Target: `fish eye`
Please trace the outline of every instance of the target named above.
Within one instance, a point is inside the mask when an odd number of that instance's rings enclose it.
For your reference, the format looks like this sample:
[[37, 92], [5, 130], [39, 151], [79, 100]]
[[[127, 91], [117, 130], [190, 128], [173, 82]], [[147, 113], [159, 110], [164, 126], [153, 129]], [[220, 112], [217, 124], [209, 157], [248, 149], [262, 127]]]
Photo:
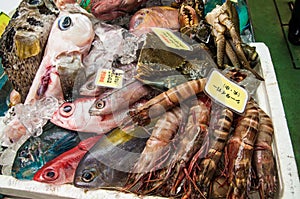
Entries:
[[95, 84], [92, 82], [91, 82], [87, 84], [87, 89], [90, 90], [96, 89], [95, 88]]
[[27, 4], [28, 4], [29, 7], [32, 7], [44, 5], [42, 4], [44, 3], [43, 0], [28, 0]]
[[100, 100], [96, 102], [96, 108], [99, 109], [103, 109], [105, 106], [105, 101], [104, 100]]
[[84, 170], [81, 177], [82, 179], [82, 181], [88, 183], [94, 180], [95, 176], [95, 173], [93, 171], [89, 170], [85, 170], [85, 172]]
[[63, 107], [64, 112], [69, 113], [71, 110], [72, 112], [72, 107], [70, 106], [67, 106]]
[[59, 109], [60, 116], [61, 115], [64, 117], [68, 117], [72, 115], [75, 109], [75, 105], [72, 103], [64, 103]]
[[21, 151], [20, 151], [19, 155], [23, 157], [28, 153], [24, 150], [23, 150]]
[[54, 180], [58, 178], [58, 176], [56, 172], [52, 169], [49, 169], [45, 171], [43, 175], [43, 178], [47, 180]]
[[56, 175], [55, 174], [53, 171], [50, 171], [46, 173], [46, 176], [52, 178]]
[[72, 24], [72, 19], [68, 16], [65, 16], [61, 17], [58, 21], [58, 26], [60, 30], [64, 31], [70, 28]]

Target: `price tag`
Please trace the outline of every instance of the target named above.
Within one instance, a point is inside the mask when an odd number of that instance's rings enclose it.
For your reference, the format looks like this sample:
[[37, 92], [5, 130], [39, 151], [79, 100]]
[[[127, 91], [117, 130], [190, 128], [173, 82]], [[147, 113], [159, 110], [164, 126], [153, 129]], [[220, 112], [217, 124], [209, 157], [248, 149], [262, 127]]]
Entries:
[[224, 76], [218, 71], [217, 70], [213, 70], [209, 76], [205, 87], [205, 92], [212, 98], [218, 102], [231, 109], [239, 113], [243, 113], [244, 111], [249, 98], [248, 92], [243, 88], [237, 84], [230, 80]]
[[122, 88], [124, 75], [124, 71], [123, 70], [115, 69], [114, 70], [110, 69], [99, 69], [95, 80], [95, 85], [100, 86], [115, 88]]
[[153, 27], [152, 30], [160, 39], [165, 45], [171, 48], [182, 50], [192, 50], [191, 47], [184, 42], [171, 31], [167, 29], [163, 28], [161, 28]]

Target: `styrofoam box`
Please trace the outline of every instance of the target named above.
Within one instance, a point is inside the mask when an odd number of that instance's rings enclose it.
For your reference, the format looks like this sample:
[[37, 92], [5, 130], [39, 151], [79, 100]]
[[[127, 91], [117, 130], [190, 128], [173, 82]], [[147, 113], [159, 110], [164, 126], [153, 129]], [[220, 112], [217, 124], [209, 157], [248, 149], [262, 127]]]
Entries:
[[[298, 174], [291, 141], [283, 107], [280, 93], [270, 54], [267, 46], [263, 43], [253, 43], [250, 45], [255, 46], [260, 58], [261, 63], [258, 69], [265, 79], [265, 81], [261, 83], [257, 91], [256, 99], [260, 106], [272, 119], [275, 133], [274, 137], [273, 148], [276, 160], [279, 180], [279, 185], [278, 198], [290, 199], [295, 198], [300, 196], [300, 187]], [[82, 189], [74, 187], [73, 185], [53, 185], [30, 181], [18, 180], [10, 176], [0, 176], [0, 193], [11, 196], [31, 198], [103, 198], [101, 199], [110, 198], [131, 199], [142, 198], [149, 199], [162, 198], [160, 197], [146, 196], [142, 197], [129, 193], [124, 193], [116, 191], [97, 189], [99, 190], [94, 190], [86, 191]]]

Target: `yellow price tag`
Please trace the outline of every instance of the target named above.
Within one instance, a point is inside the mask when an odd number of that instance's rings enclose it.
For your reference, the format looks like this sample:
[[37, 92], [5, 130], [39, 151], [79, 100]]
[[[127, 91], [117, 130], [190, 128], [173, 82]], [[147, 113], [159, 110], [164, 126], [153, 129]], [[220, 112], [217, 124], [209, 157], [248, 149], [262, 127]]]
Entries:
[[108, 69], [99, 69], [95, 80], [95, 85], [100, 86], [115, 88], [122, 88], [124, 75], [124, 71], [123, 70], [115, 69], [116, 70]]
[[1, 12], [0, 15], [0, 36], [2, 35], [5, 30], [5, 28], [8, 24], [10, 20], [10, 17], [5, 14], [6, 13]]
[[243, 113], [244, 111], [249, 98], [249, 95], [247, 91], [243, 88], [237, 84], [233, 82], [227, 78], [218, 71], [217, 70], [213, 70], [209, 76], [205, 87], [205, 92], [211, 97], [218, 102], [231, 109], [239, 113]]
[[152, 30], [160, 39], [165, 45], [171, 48], [182, 50], [192, 50], [191, 47], [184, 42], [171, 31], [167, 29], [163, 28], [161, 28], [153, 27]]

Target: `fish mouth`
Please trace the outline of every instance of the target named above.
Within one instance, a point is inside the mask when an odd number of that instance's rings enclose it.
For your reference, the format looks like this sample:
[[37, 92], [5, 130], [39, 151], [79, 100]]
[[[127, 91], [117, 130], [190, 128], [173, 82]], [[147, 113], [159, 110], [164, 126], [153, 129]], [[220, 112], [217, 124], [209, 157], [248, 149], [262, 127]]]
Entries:
[[60, 120], [58, 116], [54, 114], [53, 114], [52, 118], [50, 120], [51, 122], [59, 126], [65, 125], [64, 124], [64, 122]]
[[101, 111], [96, 110], [98, 109], [91, 109], [93, 108], [89, 109], [89, 114], [92, 116], [100, 116], [101, 115]]

